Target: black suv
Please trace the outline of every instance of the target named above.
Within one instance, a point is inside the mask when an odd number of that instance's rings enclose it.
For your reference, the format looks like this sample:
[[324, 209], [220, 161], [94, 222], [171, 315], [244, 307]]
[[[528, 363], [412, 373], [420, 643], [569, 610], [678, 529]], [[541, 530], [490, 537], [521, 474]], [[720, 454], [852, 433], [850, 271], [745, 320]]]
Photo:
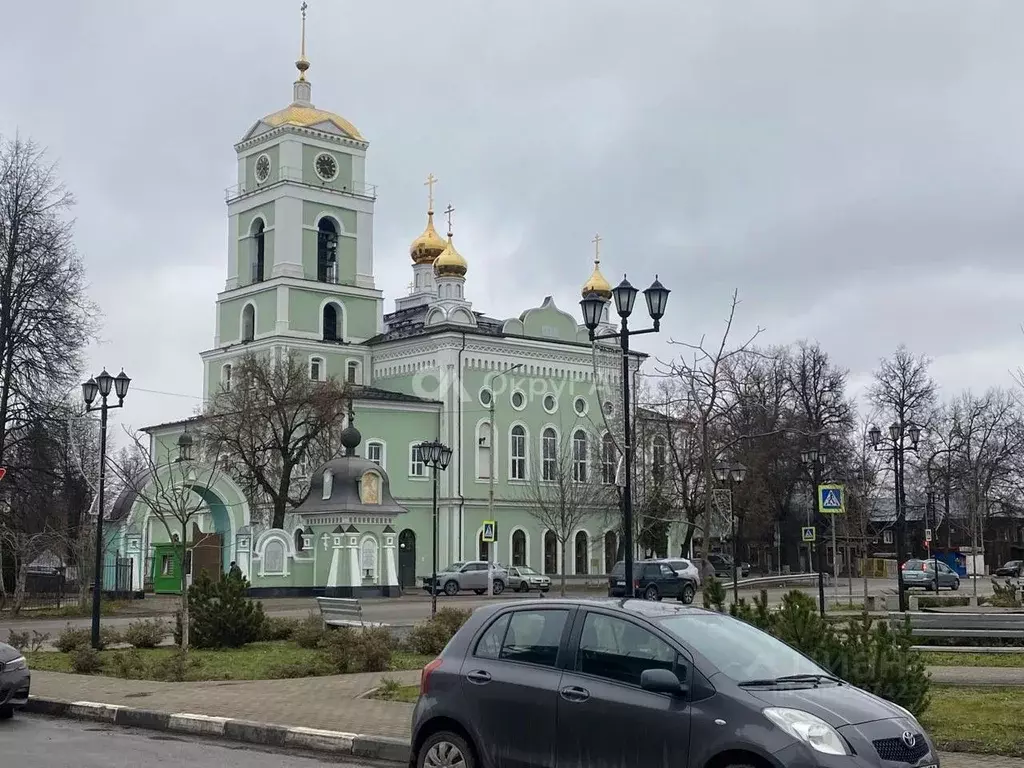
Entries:
[[[676, 598], [684, 602], [691, 602], [694, 596], [688, 589], [684, 595], [684, 587], [692, 586], [690, 581], [682, 577], [664, 560], [639, 560], [634, 562], [633, 571], [634, 581], [632, 593], [628, 595], [624, 577], [624, 563], [621, 561], [615, 564], [609, 577], [608, 597], [641, 597], [647, 600], [660, 600], [664, 597]], [[687, 595], [690, 600], [684, 600]]]

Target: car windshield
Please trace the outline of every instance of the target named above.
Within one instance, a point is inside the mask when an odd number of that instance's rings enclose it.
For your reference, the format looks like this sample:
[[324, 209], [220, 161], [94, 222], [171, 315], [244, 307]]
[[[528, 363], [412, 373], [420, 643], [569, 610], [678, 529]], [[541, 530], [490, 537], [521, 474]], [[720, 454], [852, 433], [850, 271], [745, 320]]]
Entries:
[[520, 575], [541, 575], [531, 568], [527, 566], [517, 566], [517, 569]]
[[1022, 561], [1009, 561], [1005, 563], [1003, 567], [1012, 569], [1018, 567]]
[[453, 572], [458, 571], [466, 564], [463, 562], [458, 562], [451, 564], [445, 568], [445, 572]]
[[674, 569], [681, 570], [685, 570], [690, 567], [690, 563], [685, 560], [673, 560], [666, 563]]
[[707, 659], [722, 673], [737, 682], [768, 681], [795, 675], [828, 676], [828, 672], [786, 644], [740, 620], [714, 613], [698, 613], [668, 617], [660, 622], [665, 629], [678, 637]]

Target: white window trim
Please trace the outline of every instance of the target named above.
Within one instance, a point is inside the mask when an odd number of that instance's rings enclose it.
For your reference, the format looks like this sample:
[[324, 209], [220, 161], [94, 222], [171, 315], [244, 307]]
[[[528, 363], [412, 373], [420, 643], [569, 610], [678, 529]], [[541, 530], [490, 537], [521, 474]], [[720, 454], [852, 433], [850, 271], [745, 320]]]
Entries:
[[[308, 376], [311, 381], [323, 382], [327, 380], [326, 371], [326, 361], [324, 357], [320, 355], [310, 355], [308, 362]], [[314, 362], [319, 362], [319, 376], [315, 378], [313, 376], [313, 368]]]
[[417, 475], [413, 474], [413, 451], [424, 441], [417, 441], [409, 444], [407, 463], [407, 474], [409, 479], [415, 481], [421, 481], [425, 482], [429, 480], [431, 469], [423, 462], [424, 471], [424, 475]]
[[365, 533], [360, 537], [358, 546], [359, 568], [360, 577], [365, 579], [365, 570], [362, 566], [363, 544], [367, 541], [373, 541], [376, 549], [375, 566], [371, 577], [376, 584], [380, 584], [382, 544], [373, 533]]
[[381, 448], [381, 458], [380, 467], [386, 474], [387, 458], [387, 450], [386, 443], [383, 439], [375, 438], [371, 438], [366, 441], [367, 448], [366, 453], [366, 459], [372, 461], [369, 457], [369, 445], [379, 445]]
[[540, 572], [545, 575], [550, 575], [545, 573], [545, 541], [547, 532], [551, 532], [555, 541], [555, 569], [551, 575], [557, 575], [561, 574], [562, 562], [562, 545], [558, 538], [556, 532], [545, 527], [542, 531], [540, 541], [541, 547]]
[[[559, 404], [557, 394], [549, 392], [542, 395], [542, 406], [545, 412], [549, 414], [555, 414], [558, 410]], [[554, 407], [550, 411], [547, 407], [546, 402], [549, 397], [553, 399], [554, 403]]]
[[322, 341], [324, 333], [324, 310], [330, 304], [334, 304], [338, 315], [338, 340], [341, 341], [348, 339], [347, 319], [347, 312], [343, 303], [337, 297], [329, 297], [321, 301], [318, 312], [318, 338]]
[[[495, 441], [493, 431], [490, 427], [490, 421], [487, 417], [478, 421], [476, 427], [474, 434], [474, 454], [476, 470], [476, 481], [482, 483], [489, 483], [496, 467], [498, 466]], [[481, 462], [481, 454], [480, 441], [482, 429], [485, 425], [489, 427], [490, 437], [488, 476], [482, 476], [480, 471], [482, 467]]]
[[247, 301], [243, 305], [240, 311], [239, 318], [239, 332], [238, 339], [240, 344], [245, 341], [245, 314], [246, 308], [251, 307], [253, 311], [253, 333], [252, 338], [253, 342], [257, 338], [258, 312], [255, 302], [251, 301]]
[[[508, 459], [507, 476], [510, 483], [522, 483], [529, 481], [530, 471], [529, 463], [530, 451], [530, 441], [529, 430], [524, 422], [517, 421], [510, 424], [508, 432]], [[512, 448], [513, 432], [517, 427], [522, 428], [524, 435], [523, 442], [523, 446], [525, 454], [523, 457], [523, 477], [519, 478], [513, 477], [513, 465], [515, 460]]]
[[[278, 576], [287, 577], [290, 575], [289, 566], [289, 559], [292, 554], [292, 544], [288, 539], [287, 535], [282, 531], [275, 531], [268, 536], [261, 544], [258, 554], [259, 562], [259, 576]], [[268, 571], [265, 566], [266, 560], [266, 553], [267, 547], [273, 542], [278, 542], [282, 544], [284, 550], [282, 571]]]
[[[538, 479], [542, 482], [552, 483], [558, 480], [557, 475], [558, 471], [559, 455], [561, 443], [560, 431], [555, 424], [548, 423], [543, 426], [540, 432], [539, 449], [540, 465], [541, 477]], [[555, 464], [554, 471], [555, 477], [548, 479], [544, 477], [545, 458], [544, 445], [545, 433], [548, 429], [553, 430], [555, 437], [555, 449], [554, 460]]]
[[[573, 401], [573, 413], [579, 417], [585, 417], [589, 411], [589, 404], [586, 399], [578, 395]], [[577, 404], [581, 402], [583, 403], [583, 410], [581, 411], [577, 410]]]
[[[362, 384], [362, 364], [360, 360], [352, 359], [347, 359], [345, 367], [345, 382], [360, 385]], [[349, 371], [354, 365], [355, 374], [350, 381]]]
[[[572, 572], [576, 575], [588, 575], [590, 566], [591, 554], [593, 547], [593, 539], [586, 528], [581, 527], [573, 531], [571, 539], [572, 545]], [[576, 567], [576, 561], [578, 552], [576, 544], [576, 538], [580, 532], [586, 535], [587, 541], [586, 564], [587, 570], [586, 574], [581, 574]]]
[[233, 367], [232, 363], [225, 363], [221, 366], [220, 381], [222, 387], [225, 392], [230, 392], [231, 390]]
[[345, 234], [349, 234], [342, 223], [337, 216], [328, 211], [324, 210], [318, 213], [314, 220], [313, 229], [319, 231], [319, 226], [322, 220], [327, 219], [336, 227], [336, 230], [339, 235]]
[[485, 392], [489, 392], [492, 402], [494, 397], [494, 393], [492, 388], [486, 385], [482, 386], [478, 392], [478, 399], [481, 405], [482, 405], [486, 408], [490, 408], [490, 402], [484, 402], [483, 395]]
[[604, 471], [605, 469], [605, 458], [604, 454], [605, 448], [606, 438], [610, 436], [610, 433], [606, 431], [601, 435], [600, 444], [600, 461], [599, 463], [601, 471], [600, 477], [602, 485], [615, 486], [615, 478], [617, 473], [618, 461], [618, 452], [614, 450], [614, 438], [611, 439], [610, 444], [613, 448], [612, 479], [610, 483], [605, 481]]
[[321, 500], [329, 500], [333, 493], [333, 482], [334, 474], [333, 470], [328, 469], [323, 472], [322, 479], [323, 479], [322, 490]]
[[514, 548], [513, 543], [515, 533], [520, 531], [524, 534], [525, 540], [525, 567], [530, 567], [530, 563], [531, 539], [529, 530], [522, 526], [515, 526], [509, 531], [508, 538], [508, 565], [514, 568], [513, 559]]
[[[509, 396], [509, 403], [513, 410], [520, 412], [525, 410], [529, 401], [527, 394], [522, 389], [513, 389]], [[516, 395], [522, 395], [522, 405], [517, 407], [514, 403], [514, 399]]]
[[[583, 428], [577, 428], [572, 432], [571, 447], [571, 452], [572, 462], [571, 469], [574, 482], [588, 482], [590, 478], [591, 450], [591, 442], [589, 434]], [[585, 457], [582, 462], [578, 462], [576, 455], [576, 444], [577, 436], [581, 434], [584, 436], [585, 453]], [[577, 473], [576, 468], [578, 463], [582, 463], [584, 467], [584, 475], [582, 480], [576, 478]]]

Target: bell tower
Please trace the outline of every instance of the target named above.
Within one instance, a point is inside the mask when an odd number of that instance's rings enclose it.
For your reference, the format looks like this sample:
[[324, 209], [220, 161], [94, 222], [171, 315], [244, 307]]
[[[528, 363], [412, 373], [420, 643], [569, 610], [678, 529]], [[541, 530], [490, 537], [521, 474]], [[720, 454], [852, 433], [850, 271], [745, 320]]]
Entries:
[[309, 356], [311, 378], [325, 378], [332, 375], [362, 383], [363, 372], [368, 370], [369, 352], [361, 343], [382, 331], [383, 295], [375, 286], [373, 260], [373, 216], [377, 189], [364, 178], [368, 142], [347, 118], [315, 106], [307, 74], [311, 66], [306, 54], [307, 4], [302, 2], [300, 48], [290, 104], [256, 121], [236, 144], [237, 181], [225, 191], [228, 210], [228, 269], [224, 290], [217, 296], [216, 325], [213, 348], [202, 354], [206, 371], [204, 393], [207, 397], [220, 386], [230, 386], [231, 361], [247, 351], [288, 347]]

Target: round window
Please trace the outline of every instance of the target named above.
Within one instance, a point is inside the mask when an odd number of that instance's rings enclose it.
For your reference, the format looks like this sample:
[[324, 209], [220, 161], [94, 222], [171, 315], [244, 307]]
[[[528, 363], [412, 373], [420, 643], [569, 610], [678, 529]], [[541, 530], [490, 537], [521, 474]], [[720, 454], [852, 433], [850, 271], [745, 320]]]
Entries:
[[485, 388], [480, 391], [479, 398], [482, 405], [486, 406], [490, 406], [492, 399], [492, 394], [490, 390]]
[[557, 408], [557, 400], [553, 394], [547, 394], [544, 398], [543, 403], [544, 409], [549, 413], [554, 413]]
[[256, 160], [254, 173], [258, 183], [263, 183], [269, 178], [271, 170], [271, 162], [269, 156], [265, 154], [261, 154]]
[[588, 408], [587, 403], [585, 399], [581, 397], [577, 397], [574, 402], [574, 409], [577, 414], [581, 416], [586, 415]]
[[516, 391], [512, 393], [511, 400], [512, 407], [518, 410], [522, 410], [526, 404], [526, 397], [524, 393], [520, 391]]

